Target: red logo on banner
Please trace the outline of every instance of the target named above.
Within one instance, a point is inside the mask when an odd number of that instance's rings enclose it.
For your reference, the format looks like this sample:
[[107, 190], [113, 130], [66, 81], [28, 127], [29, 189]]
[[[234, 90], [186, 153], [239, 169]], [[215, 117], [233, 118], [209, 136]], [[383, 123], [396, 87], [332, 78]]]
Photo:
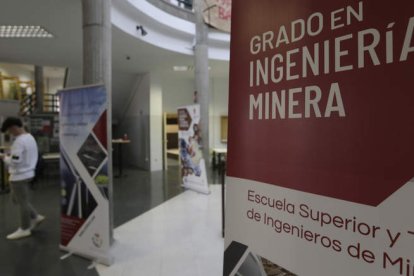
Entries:
[[223, 20], [230, 20], [231, 18], [231, 1], [233, 0], [220, 0], [218, 1], [219, 9], [219, 18]]

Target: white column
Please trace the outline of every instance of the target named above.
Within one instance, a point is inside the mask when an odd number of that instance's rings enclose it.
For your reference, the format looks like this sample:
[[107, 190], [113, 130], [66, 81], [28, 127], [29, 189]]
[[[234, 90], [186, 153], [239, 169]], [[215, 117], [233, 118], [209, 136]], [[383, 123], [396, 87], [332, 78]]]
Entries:
[[[108, 149], [108, 169], [109, 179], [113, 180], [112, 161], [112, 73], [112, 55], [111, 51], [112, 43], [110, 11], [111, 13], [111, 0], [82, 0], [83, 38], [83, 82], [85, 85], [92, 84], [104, 84], [107, 92], [108, 105], [107, 109]], [[109, 190], [110, 227], [111, 245], [113, 242], [113, 208], [112, 193], [113, 195], [112, 181], [110, 181]]]
[[208, 41], [208, 28], [203, 19], [203, 0], [194, 0], [194, 7], [196, 22], [196, 41], [194, 50], [195, 64], [195, 89], [198, 95], [198, 102], [200, 105], [201, 118], [200, 125], [202, 132], [202, 138], [203, 154], [208, 166], [210, 158], [209, 139], [209, 111], [210, 95], [209, 86]]

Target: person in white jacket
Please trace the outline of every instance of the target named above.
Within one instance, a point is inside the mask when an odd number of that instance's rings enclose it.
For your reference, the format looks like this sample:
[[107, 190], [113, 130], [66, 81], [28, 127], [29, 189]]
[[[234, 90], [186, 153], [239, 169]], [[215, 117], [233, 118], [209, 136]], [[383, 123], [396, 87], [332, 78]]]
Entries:
[[30, 236], [33, 228], [46, 218], [38, 213], [29, 202], [28, 190], [30, 182], [32, 181], [35, 175], [35, 169], [38, 158], [38, 150], [36, 142], [33, 136], [25, 131], [22, 122], [19, 118], [9, 117], [3, 122], [1, 130], [4, 134], [6, 132], [14, 137], [14, 139], [9, 154], [0, 155], [0, 157], [8, 167], [10, 184], [13, 200], [19, 206], [20, 220], [20, 227], [14, 232], [6, 237], [8, 239], [13, 240]]

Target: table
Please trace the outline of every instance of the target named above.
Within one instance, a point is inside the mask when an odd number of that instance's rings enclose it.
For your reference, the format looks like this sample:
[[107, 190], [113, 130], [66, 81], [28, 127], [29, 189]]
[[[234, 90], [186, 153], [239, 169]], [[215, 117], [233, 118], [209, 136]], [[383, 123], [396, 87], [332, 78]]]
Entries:
[[42, 158], [46, 161], [56, 161], [60, 160], [60, 153], [46, 153], [42, 155]]
[[59, 163], [61, 155], [59, 152], [53, 152], [51, 153], [44, 153], [42, 156], [42, 158], [44, 162], [44, 169], [42, 175], [46, 171], [50, 177], [50, 173], [54, 171], [51, 169], [56, 169], [57, 172], [60, 173], [59, 170]]
[[167, 157], [171, 157], [174, 158], [179, 159], [179, 149], [168, 149], [167, 152]]
[[122, 177], [123, 175], [123, 164], [122, 151], [122, 147], [123, 145], [131, 143], [131, 141], [129, 140], [119, 139], [116, 139], [112, 140], [112, 143], [117, 146], [118, 156], [118, 175], [114, 176], [117, 177]]
[[213, 148], [212, 151], [213, 155], [212, 160], [213, 170], [214, 170], [221, 167], [223, 159], [227, 154], [227, 149], [225, 148]]

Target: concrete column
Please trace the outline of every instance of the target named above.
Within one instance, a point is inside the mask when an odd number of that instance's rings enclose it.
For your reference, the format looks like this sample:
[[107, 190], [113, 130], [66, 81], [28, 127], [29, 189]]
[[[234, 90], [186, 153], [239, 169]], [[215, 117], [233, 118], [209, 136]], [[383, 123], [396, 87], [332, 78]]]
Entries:
[[203, 155], [208, 166], [210, 160], [209, 137], [209, 109], [210, 95], [209, 86], [208, 41], [208, 28], [203, 19], [203, 0], [194, 0], [194, 9], [196, 21], [196, 41], [194, 49], [195, 65], [195, 89], [198, 95], [198, 103], [200, 104], [201, 118], [200, 124], [202, 132], [202, 137]]
[[82, 0], [83, 16], [83, 81], [84, 85], [91, 84], [101, 83], [105, 84], [107, 90], [110, 96], [111, 88], [112, 57], [111, 54], [111, 23], [110, 16], [111, 0]]
[[35, 84], [35, 94], [36, 98], [35, 111], [37, 113], [41, 113], [43, 112], [44, 94], [44, 74], [43, 67], [41, 66], [37, 66], [36, 64], [34, 72]]
[[[106, 88], [108, 101], [107, 116], [108, 141], [112, 141], [112, 52], [112, 34], [110, 13], [111, 11], [111, 0], [82, 0], [83, 52], [83, 84], [87, 85], [92, 84], [104, 84]], [[109, 157], [108, 161], [109, 179], [111, 179], [111, 183], [108, 188], [109, 192], [110, 226], [111, 245], [113, 242], [113, 205], [112, 196], [113, 192], [112, 181], [113, 177], [112, 162], [112, 143], [108, 142], [108, 153]]]

